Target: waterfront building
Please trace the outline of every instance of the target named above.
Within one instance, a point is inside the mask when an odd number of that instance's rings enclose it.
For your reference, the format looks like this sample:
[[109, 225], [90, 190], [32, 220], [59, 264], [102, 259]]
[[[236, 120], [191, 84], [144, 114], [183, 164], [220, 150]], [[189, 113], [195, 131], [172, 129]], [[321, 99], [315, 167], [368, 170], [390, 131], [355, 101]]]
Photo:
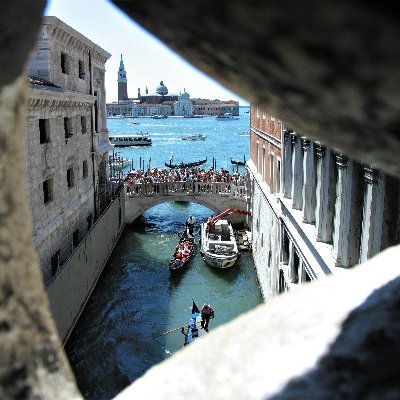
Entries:
[[35, 49], [32, 53], [28, 68], [30, 79], [30, 95], [27, 119], [27, 137], [28, 192], [33, 224], [33, 242], [39, 256], [45, 283], [50, 281], [90, 229], [101, 211], [107, 189], [107, 169], [108, 151], [112, 149], [108, 136], [105, 108], [105, 89], [104, 84], [105, 64], [110, 54], [55, 17], [45, 17]]
[[399, 243], [399, 184], [397, 180], [367, 165], [348, 158], [336, 150], [330, 150], [320, 143], [308, 139], [306, 135], [293, 131], [282, 122], [252, 106], [251, 112], [250, 159], [247, 164], [252, 215], [253, 255], [264, 298], [269, 298], [280, 292], [291, 290], [305, 282], [321, 279], [330, 274], [343, 273], [354, 265], [365, 261], [391, 245]]
[[193, 114], [193, 104], [190, 99], [190, 95], [184, 90], [184, 92], [178, 96], [178, 100], [173, 104], [174, 110], [174, 115], [177, 116], [192, 116]]
[[214, 100], [195, 98], [192, 99], [193, 107], [193, 113], [196, 115], [208, 115], [213, 116], [222, 115], [226, 113], [231, 113], [235, 116], [239, 116], [239, 102], [232, 100], [226, 101]]

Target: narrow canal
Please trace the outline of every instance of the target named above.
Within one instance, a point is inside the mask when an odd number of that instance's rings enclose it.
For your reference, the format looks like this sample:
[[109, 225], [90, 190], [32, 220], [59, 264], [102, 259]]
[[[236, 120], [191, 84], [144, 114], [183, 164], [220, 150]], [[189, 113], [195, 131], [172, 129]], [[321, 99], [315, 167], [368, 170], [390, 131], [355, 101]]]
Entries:
[[198, 248], [187, 269], [174, 276], [169, 275], [168, 263], [177, 241], [175, 234], [183, 228], [187, 217], [191, 214], [201, 223], [213, 213], [208, 209], [195, 203], [170, 202], [154, 207], [125, 229], [77, 325], [66, 346], [66, 350], [80, 389], [86, 399], [110, 399], [154, 365], [169, 357], [183, 347], [184, 338], [180, 331], [156, 338], [160, 334], [185, 324], [188, 320], [192, 297], [199, 306], [208, 301], [215, 308], [215, 318], [210, 321], [210, 330], [253, 308], [262, 302], [251, 253], [243, 253], [235, 267], [228, 270], [218, 270], [206, 265], [202, 259]]

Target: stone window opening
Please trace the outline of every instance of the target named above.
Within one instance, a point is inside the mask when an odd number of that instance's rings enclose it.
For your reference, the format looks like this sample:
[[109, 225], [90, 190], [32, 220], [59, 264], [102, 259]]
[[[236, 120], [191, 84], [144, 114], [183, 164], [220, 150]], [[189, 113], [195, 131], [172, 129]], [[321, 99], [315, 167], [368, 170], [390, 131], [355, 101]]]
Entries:
[[53, 278], [57, 273], [59, 271], [60, 261], [60, 251], [58, 250], [51, 258], [51, 274]]
[[277, 158], [277, 180], [276, 184], [277, 186], [276, 190], [278, 194], [279, 193], [281, 192], [281, 162], [280, 158]]
[[85, 78], [85, 73], [84, 62], [81, 60], [79, 60], [78, 65], [78, 69], [79, 67], [78, 73], [79, 79], [80, 79], [84, 80]]
[[87, 227], [88, 231], [90, 231], [92, 227], [93, 223], [93, 215], [94, 214], [90, 213], [87, 218]]
[[72, 129], [71, 119], [67, 117], [64, 117], [64, 127], [65, 139], [67, 140], [73, 136]]
[[80, 233], [79, 229], [76, 229], [73, 233], [73, 247], [74, 249], [79, 245], [80, 241]]
[[71, 167], [67, 169], [67, 185], [69, 189], [74, 187], [74, 174], [73, 167]]
[[294, 249], [293, 253], [293, 257], [292, 264], [290, 268], [290, 278], [292, 283], [297, 284], [299, 281], [299, 276], [298, 271], [299, 273], [300, 260], [298, 255], [296, 251]]
[[82, 170], [82, 175], [83, 179], [87, 178], [88, 176], [88, 164], [87, 160], [85, 160], [83, 161]]
[[61, 70], [63, 74], [69, 74], [68, 67], [68, 58], [66, 54], [62, 52], [61, 53]]
[[53, 180], [51, 177], [43, 182], [43, 200], [45, 205], [52, 201], [53, 199]]
[[289, 238], [285, 229], [284, 231], [283, 229], [282, 251], [282, 263], [287, 265], [289, 263], [289, 259], [290, 243]]
[[87, 133], [87, 121], [86, 116], [81, 116], [81, 133], [83, 134]]
[[39, 124], [40, 140], [40, 144], [50, 143], [50, 137], [49, 120], [47, 119], [39, 119]]

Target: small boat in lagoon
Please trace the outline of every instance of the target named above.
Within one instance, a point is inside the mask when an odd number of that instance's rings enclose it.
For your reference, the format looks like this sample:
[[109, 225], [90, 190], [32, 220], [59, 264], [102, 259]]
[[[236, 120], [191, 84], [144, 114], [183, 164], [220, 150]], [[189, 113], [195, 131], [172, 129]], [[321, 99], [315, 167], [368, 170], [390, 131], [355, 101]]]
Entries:
[[231, 159], [231, 164], [235, 165], [244, 166], [246, 163], [245, 157], [244, 155], [243, 161], [236, 161]]
[[228, 112], [225, 113], [221, 115], [217, 115], [216, 118], [218, 120], [235, 120], [239, 118], [234, 117], [232, 113]]
[[182, 136], [182, 140], [198, 141], [205, 140], [207, 136], [200, 134], [196, 134], [192, 135], [184, 135]]
[[111, 143], [115, 146], [141, 146], [150, 145], [152, 144], [152, 140], [147, 133], [139, 133], [141, 134], [123, 135], [110, 135], [109, 138]]
[[190, 168], [194, 167], [199, 166], [207, 162], [207, 157], [206, 159], [194, 162], [190, 162], [186, 163], [181, 162], [180, 164], [172, 164], [172, 160], [171, 159], [169, 164], [165, 163], [165, 166], [171, 168]]

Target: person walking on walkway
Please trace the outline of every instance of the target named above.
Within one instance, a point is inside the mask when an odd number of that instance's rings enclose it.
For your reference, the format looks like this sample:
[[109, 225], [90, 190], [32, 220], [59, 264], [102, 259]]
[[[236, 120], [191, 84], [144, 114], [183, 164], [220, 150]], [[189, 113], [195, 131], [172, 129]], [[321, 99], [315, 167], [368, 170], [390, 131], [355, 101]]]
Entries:
[[205, 303], [202, 308], [201, 311], [201, 318], [202, 316], [201, 326], [207, 333], [208, 331], [209, 318], [214, 318], [214, 311], [210, 304], [207, 304]]

